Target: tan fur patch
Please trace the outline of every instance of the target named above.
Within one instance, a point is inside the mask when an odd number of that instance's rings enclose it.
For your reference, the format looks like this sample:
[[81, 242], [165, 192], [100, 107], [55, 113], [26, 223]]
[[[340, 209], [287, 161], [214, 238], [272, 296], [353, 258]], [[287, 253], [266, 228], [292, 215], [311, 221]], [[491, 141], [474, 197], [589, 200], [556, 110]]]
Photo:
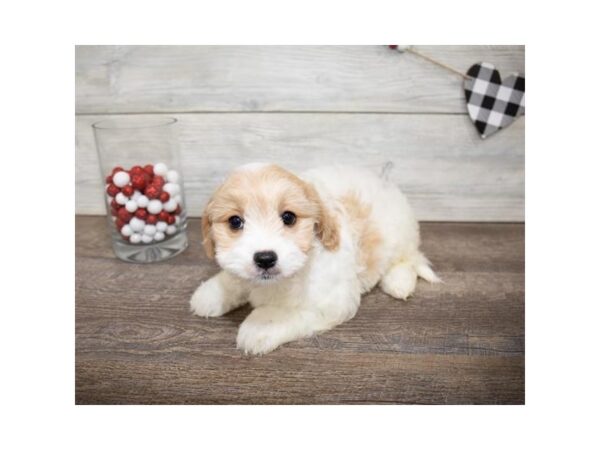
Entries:
[[215, 255], [214, 242], [212, 235], [211, 224], [209, 220], [207, 212], [208, 208], [206, 208], [202, 216], [201, 226], [202, 230], [203, 240], [202, 242], [205, 250], [206, 255], [210, 258], [214, 258]]
[[[275, 165], [268, 165], [254, 169], [234, 171], [213, 196], [204, 211], [202, 225], [205, 249], [210, 258], [214, 255], [215, 249], [226, 249], [232, 246], [244, 230], [231, 230], [227, 220], [234, 215], [259, 221], [261, 225], [275, 233], [282, 233], [292, 239], [301, 250], [306, 253], [310, 250], [315, 233], [327, 249], [336, 250], [339, 244], [339, 232], [337, 224], [326, 209], [314, 188], [293, 174]], [[291, 211], [298, 217], [294, 226], [284, 227], [281, 221], [281, 214], [286, 211]]]
[[358, 261], [363, 270], [359, 273], [359, 277], [364, 290], [370, 289], [378, 280], [380, 276], [379, 269], [379, 248], [382, 242], [382, 237], [378, 230], [370, 219], [371, 209], [370, 205], [363, 203], [356, 194], [352, 193], [341, 198], [340, 201], [344, 207], [351, 221], [351, 225], [358, 237]]

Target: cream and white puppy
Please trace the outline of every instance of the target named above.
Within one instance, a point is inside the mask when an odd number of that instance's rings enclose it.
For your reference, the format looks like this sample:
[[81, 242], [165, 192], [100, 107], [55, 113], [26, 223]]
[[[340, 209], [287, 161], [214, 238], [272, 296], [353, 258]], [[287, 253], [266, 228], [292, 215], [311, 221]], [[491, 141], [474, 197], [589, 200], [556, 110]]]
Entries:
[[236, 345], [246, 353], [259, 354], [270, 352], [282, 344], [330, 329], [355, 316], [362, 295], [379, 283], [383, 291], [395, 298], [406, 299], [414, 292], [418, 275], [431, 282], [439, 281], [419, 247], [420, 243], [419, 226], [406, 199], [397, 187], [363, 169], [344, 167], [324, 167], [308, 171], [299, 177], [275, 165], [256, 163], [237, 168], [210, 199], [202, 217], [203, 244], [209, 257], [214, 257], [223, 270], [200, 286], [191, 297], [191, 309], [195, 314], [205, 317], [220, 316], [248, 302], [255, 308], [240, 326]]

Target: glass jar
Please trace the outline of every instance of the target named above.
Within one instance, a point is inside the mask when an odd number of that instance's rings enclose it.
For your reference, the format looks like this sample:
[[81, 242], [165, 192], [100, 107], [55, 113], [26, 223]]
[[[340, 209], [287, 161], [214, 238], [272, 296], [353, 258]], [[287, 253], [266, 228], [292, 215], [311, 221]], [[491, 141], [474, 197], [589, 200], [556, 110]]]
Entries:
[[180, 168], [176, 130], [177, 119], [151, 116], [121, 116], [92, 124], [99, 159], [109, 228], [114, 252], [119, 259], [130, 262], [145, 263], [161, 261], [181, 253], [187, 246], [186, 227], [187, 223], [182, 174]]

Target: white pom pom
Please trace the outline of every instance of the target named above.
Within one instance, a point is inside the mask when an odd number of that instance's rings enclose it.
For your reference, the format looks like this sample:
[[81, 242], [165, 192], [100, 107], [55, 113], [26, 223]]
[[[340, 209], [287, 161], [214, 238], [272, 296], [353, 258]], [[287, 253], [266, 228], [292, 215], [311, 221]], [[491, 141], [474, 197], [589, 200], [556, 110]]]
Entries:
[[139, 190], [135, 190], [131, 198], [136, 201], [142, 196], [142, 194]]
[[144, 233], [141, 237], [143, 243], [149, 243], [153, 241], [153, 237], [149, 235], [145, 234]]
[[132, 213], [136, 211], [138, 209], [138, 205], [136, 201], [134, 200], [130, 200], [126, 202], [125, 206], [126, 210]]
[[156, 229], [160, 232], [165, 232], [168, 226], [167, 222], [162, 221], [158, 221], [156, 225]]
[[175, 218], [175, 225], [179, 225], [181, 221], [181, 219], [179, 215], [178, 214]]
[[182, 203], [182, 196], [178, 194], [179, 195], [174, 196], [174, 198], [173, 198], [178, 204], [183, 206]]
[[156, 164], [155, 164], [153, 169], [155, 175], [165, 176], [167, 174], [168, 170], [167, 166], [163, 163], [158, 163]]
[[134, 244], [140, 243], [142, 239], [142, 235], [138, 233], [134, 233], [130, 236], [129, 241]]
[[123, 236], [127, 237], [132, 235], [133, 233], [133, 231], [130, 225], [126, 224], [121, 228], [121, 230], [120, 231]]
[[144, 234], [152, 236], [156, 233], [156, 226], [148, 224], [149, 225], [145, 225], [144, 230]]
[[171, 196], [175, 196], [180, 193], [180, 187], [178, 184], [174, 183], [166, 183], [163, 187], [163, 191], [168, 192]]
[[120, 188], [121, 188], [127, 185], [130, 181], [130, 177], [128, 173], [122, 171], [115, 173], [112, 178], [113, 184]]
[[140, 232], [144, 229], [145, 223], [144, 221], [137, 218], [138, 217], [134, 217], [130, 220], [129, 224], [131, 228], [134, 232]]
[[174, 212], [177, 207], [177, 203], [175, 200], [171, 199], [170, 200], [166, 202], [163, 206], [164, 210], [168, 212]]
[[173, 225], [168, 225], [166, 229], [166, 234], [170, 235], [174, 234], [177, 230], [177, 228]]
[[136, 201], [139, 208], [145, 208], [148, 206], [149, 200], [145, 195], [141, 195], [139, 197]]
[[164, 240], [165, 236], [166, 235], [162, 232], [161, 231], [157, 231], [154, 236], [154, 240], [156, 241], [160, 241]]
[[159, 200], [154, 199], [156, 200], [150, 200], [147, 206], [147, 209], [150, 214], [157, 214], [161, 212], [163, 207], [162, 202]]
[[121, 205], [125, 205], [129, 199], [121, 192], [119, 192], [115, 197], [115, 201], [119, 204]]
[[179, 175], [177, 171], [173, 170], [169, 170], [166, 175], [166, 178], [168, 182], [173, 183], [178, 183], [179, 179]]

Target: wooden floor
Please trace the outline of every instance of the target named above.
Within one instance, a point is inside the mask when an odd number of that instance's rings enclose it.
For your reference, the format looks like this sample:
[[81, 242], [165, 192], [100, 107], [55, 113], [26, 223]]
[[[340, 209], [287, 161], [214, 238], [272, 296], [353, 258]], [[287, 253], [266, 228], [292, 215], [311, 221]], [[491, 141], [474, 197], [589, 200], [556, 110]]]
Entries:
[[153, 265], [136, 265], [119, 262], [112, 254], [104, 217], [76, 217], [76, 404], [201, 404], [286, 403], [321, 404], [325, 403], [522, 404], [524, 400], [524, 224], [422, 223], [423, 247], [445, 284], [431, 285], [419, 280], [416, 295], [408, 302], [395, 301], [377, 289], [363, 297], [361, 308], [354, 319], [322, 335], [285, 345], [271, 354], [260, 357], [243, 356], [234, 346], [237, 328], [249, 311], [246, 307], [222, 318], [204, 319], [190, 315], [188, 301], [198, 284], [218, 270], [201, 252], [199, 220], [192, 220], [189, 228], [190, 248], [173, 260]]

